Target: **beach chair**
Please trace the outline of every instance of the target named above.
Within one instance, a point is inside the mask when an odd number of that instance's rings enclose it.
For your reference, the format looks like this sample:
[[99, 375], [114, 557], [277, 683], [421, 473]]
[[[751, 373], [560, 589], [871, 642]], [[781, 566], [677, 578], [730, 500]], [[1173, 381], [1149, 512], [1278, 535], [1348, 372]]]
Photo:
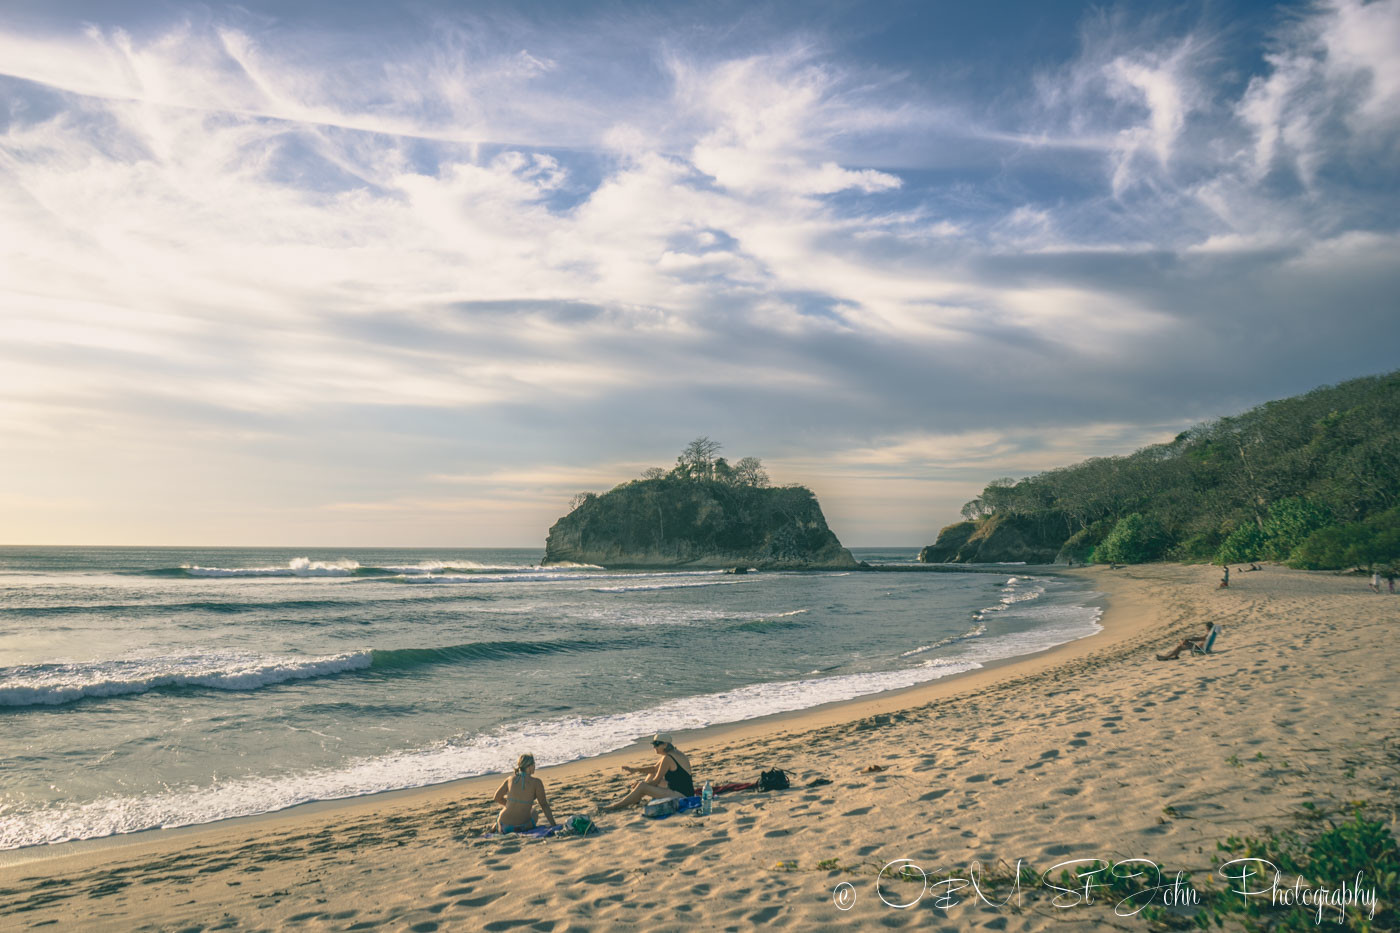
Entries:
[[1214, 623], [1203, 645], [1192, 644], [1191, 651], [1193, 655], [1205, 655], [1211, 653], [1217, 637], [1221, 631], [1221, 626]]

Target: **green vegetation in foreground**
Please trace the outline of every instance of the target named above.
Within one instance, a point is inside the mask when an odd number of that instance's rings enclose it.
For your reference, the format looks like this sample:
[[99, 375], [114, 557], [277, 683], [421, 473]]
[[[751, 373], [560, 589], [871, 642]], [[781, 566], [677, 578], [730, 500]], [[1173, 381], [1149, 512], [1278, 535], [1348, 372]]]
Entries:
[[994, 481], [962, 509], [965, 521], [946, 527], [920, 558], [931, 562], [1008, 560], [1137, 563], [1161, 559], [1234, 563], [1262, 560], [1284, 561], [1300, 569], [1397, 568], [1400, 552], [1400, 371], [1322, 388], [1192, 428], [1168, 442], [1121, 457], [1097, 458], [1015, 481], [1009, 478]]
[[[1121, 861], [1075, 860], [1072, 867], [1044, 869], [1022, 860], [976, 863], [977, 889], [969, 887], [970, 866], [904, 866], [896, 870], [882, 861], [847, 863], [828, 857], [807, 868], [794, 859], [777, 862], [772, 870], [784, 872], [817, 871], [832, 877], [868, 875], [880, 879], [881, 896], [941, 912], [975, 907], [982, 901], [1015, 915], [1031, 910], [1042, 916], [1098, 922], [1104, 929], [1294, 931], [1339, 930], [1372, 933], [1396, 929], [1396, 909], [1400, 902], [1400, 849], [1383, 819], [1368, 819], [1367, 810], [1386, 809], [1355, 801], [1346, 819], [1327, 818], [1314, 804], [1306, 804], [1293, 816], [1297, 829], [1265, 832], [1260, 838], [1232, 836], [1217, 843], [1211, 872], [1189, 871], [1135, 857]], [[1325, 896], [1358, 885], [1366, 893], [1362, 902], [1338, 903]], [[1245, 867], [1231, 861], [1250, 858], [1248, 879], [1240, 880]], [[1324, 908], [1319, 922], [1316, 898], [1324, 894]], [[1275, 880], [1282, 895], [1275, 904], [1271, 895]], [[1239, 893], [1242, 886], [1253, 893], [1247, 897]], [[1306, 903], [1296, 892], [1309, 891]], [[940, 915], [956, 921], [957, 913]]]
[[[1348, 819], [1304, 832], [1288, 831], [1267, 833], [1259, 839], [1232, 837], [1218, 843], [1210, 882], [1200, 883], [1188, 872], [1182, 872], [1180, 888], [1191, 890], [1183, 906], [1163, 904], [1164, 879], [1149, 867], [1134, 861], [1111, 864], [1096, 860], [1061, 872], [1056, 884], [1062, 892], [1089, 891], [1112, 904], [1123, 916], [1136, 917], [1159, 929], [1240, 927], [1248, 931], [1299, 931], [1323, 928], [1353, 931], [1391, 930], [1395, 907], [1400, 896], [1400, 850], [1384, 821], [1367, 819], [1364, 806], [1357, 803]], [[1315, 903], [1272, 903], [1271, 889], [1276, 871], [1278, 888], [1291, 892], [1296, 879], [1300, 889], [1334, 891], [1344, 882], [1375, 893], [1376, 917], [1365, 904], [1324, 904], [1321, 923]], [[1305, 804], [1303, 818], [1321, 819], [1315, 809]], [[1246, 898], [1239, 893], [1241, 886], [1258, 893]], [[1229, 864], [1241, 859], [1252, 860], [1243, 864]]]
[[844, 567], [859, 566], [828, 527], [814, 493], [799, 485], [773, 487], [759, 459], [747, 457], [732, 465], [717, 455], [721, 445], [702, 436], [685, 448], [673, 469], [650, 468], [641, 477], [600, 495], [589, 492], [575, 495], [572, 510], [551, 527], [546, 545], [546, 563], [574, 562], [614, 567]]

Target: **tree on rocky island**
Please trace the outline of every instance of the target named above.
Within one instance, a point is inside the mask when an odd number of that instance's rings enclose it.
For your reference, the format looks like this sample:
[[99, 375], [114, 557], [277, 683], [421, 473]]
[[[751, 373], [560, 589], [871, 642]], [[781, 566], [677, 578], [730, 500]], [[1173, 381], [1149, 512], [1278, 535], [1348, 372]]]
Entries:
[[677, 465], [674, 472], [684, 478], [697, 479], [714, 479], [715, 454], [722, 448], [721, 444], [705, 436], [701, 436], [692, 441], [682, 452], [677, 459]]
[[676, 466], [668, 475], [658, 468], [651, 468], [643, 472], [642, 479], [655, 480], [670, 477], [687, 480], [705, 480], [719, 482], [727, 485], [757, 488], [768, 488], [771, 480], [760, 459], [753, 457], [745, 457], [731, 465], [726, 458], [714, 456], [722, 449], [722, 445], [703, 435], [690, 443], [678, 457]]
[[770, 479], [760, 460], [754, 457], [744, 457], [733, 466], [733, 480], [736, 484], [763, 488], [770, 485]]

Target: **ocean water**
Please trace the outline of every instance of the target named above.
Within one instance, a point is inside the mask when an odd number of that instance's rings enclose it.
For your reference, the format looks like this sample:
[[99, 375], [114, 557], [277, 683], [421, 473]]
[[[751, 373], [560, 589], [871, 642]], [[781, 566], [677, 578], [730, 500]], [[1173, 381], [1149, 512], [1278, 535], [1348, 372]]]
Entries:
[[[590, 567], [539, 567], [541, 549], [408, 550], [0, 548], [0, 850], [194, 823], [506, 770], [524, 750], [546, 765], [615, 750], [657, 730], [681, 731], [908, 687], [1097, 632], [1097, 595], [1077, 581], [1004, 567], [995, 573], [814, 573], [612, 572]], [[913, 549], [856, 549], [856, 557], [875, 563], [913, 563]]]

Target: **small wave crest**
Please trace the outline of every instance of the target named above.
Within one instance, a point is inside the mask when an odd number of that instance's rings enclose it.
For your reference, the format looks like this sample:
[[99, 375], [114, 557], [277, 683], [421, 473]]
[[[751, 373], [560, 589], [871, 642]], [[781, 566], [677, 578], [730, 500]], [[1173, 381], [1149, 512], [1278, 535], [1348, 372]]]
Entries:
[[788, 630], [807, 627], [808, 623], [796, 617], [809, 613], [807, 609], [800, 609], [771, 615], [734, 624], [728, 627], [732, 631], [738, 631], [760, 633]]
[[[670, 581], [674, 578], [707, 577], [721, 575], [723, 571], [637, 572], [631, 573], [595, 573], [582, 569], [585, 565], [570, 569], [558, 570], [556, 564], [546, 568], [533, 568], [527, 572], [466, 574], [445, 572], [401, 575], [394, 578], [394, 582], [414, 585], [431, 584], [443, 585], [458, 584], [595, 582], [640, 579]], [[684, 584], [667, 582], [639, 586], [638, 588], [668, 588]], [[616, 588], [600, 588], [594, 591], [610, 592], [622, 590]], [[720, 583], [739, 582], [743, 581], [716, 580]]]
[[970, 628], [964, 632], [901, 653], [899, 657], [903, 658], [912, 657], [956, 643], [983, 635], [986, 631], [986, 625], [979, 620]]
[[238, 652], [218, 652], [186, 656], [127, 659], [85, 663], [52, 663], [0, 669], [0, 706], [62, 705], [89, 697], [110, 697], [138, 694], [161, 688], [198, 687], [226, 690], [248, 690], [279, 683], [370, 668], [373, 654], [366, 650], [333, 655], [309, 657], [256, 655]]
[[[418, 576], [448, 573], [465, 574], [494, 573], [535, 574], [548, 569], [533, 565], [507, 564], [489, 564], [465, 560], [426, 561], [408, 565], [368, 566], [351, 559], [333, 560], [315, 560], [309, 557], [296, 557], [282, 565], [251, 567], [215, 567], [193, 564], [139, 571], [139, 575], [165, 577], [222, 578], [295, 577], [309, 578], [332, 577]], [[556, 566], [571, 570], [599, 570], [603, 568], [583, 564], [562, 564]]]
[[442, 647], [382, 649], [372, 651], [372, 670], [406, 669], [430, 665], [537, 655], [605, 649], [613, 645], [607, 642], [565, 641], [489, 641]]
[[[285, 566], [238, 568], [205, 567], [198, 565], [182, 565], [180, 569], [185, 575], [193, 577], [347, 577], [355, 575], [362, 569], [358, 562], [352, 560], [330, 561], [318, 561], [305, 557], [291, 559]], [[370, 572], [377, 568], [363, 568]]]
[[1043, 582], [1033, 577], [1023, 577], [1011, 576], [1001, 588], [1000, 597], [996, 605], [985, 607], [973, 614], [974, 619], [979, 620], [985, 619], [989, 613], [1001, 612], [1014, 605], [1039, 599], [1047, 590]]
[[652, 591], [700, 587], [721, 586], [734, 585], [745, 581], [715, 580], [714, 581], [692, 582], [679, 582], [648, 584], [625, 585], [589, 588], [594, 592], [605, 593], [618, 593]]
[[359, 672], [392, 672], [427, 666], [612, 648], [612, 642], [502, 640], [470, 643], [442, 647], [367, 649], [326, 656], [272, 656], [232, 651], [219, 651], [196, 655], [123, 659], [81, 663], [56, 663], [0, 668], [0, 707], [61, 705], [92, 697], [116, 697], [143, 694], [153, 690], [191, 687], [235, 691], [249, 691], [282, 683]]

